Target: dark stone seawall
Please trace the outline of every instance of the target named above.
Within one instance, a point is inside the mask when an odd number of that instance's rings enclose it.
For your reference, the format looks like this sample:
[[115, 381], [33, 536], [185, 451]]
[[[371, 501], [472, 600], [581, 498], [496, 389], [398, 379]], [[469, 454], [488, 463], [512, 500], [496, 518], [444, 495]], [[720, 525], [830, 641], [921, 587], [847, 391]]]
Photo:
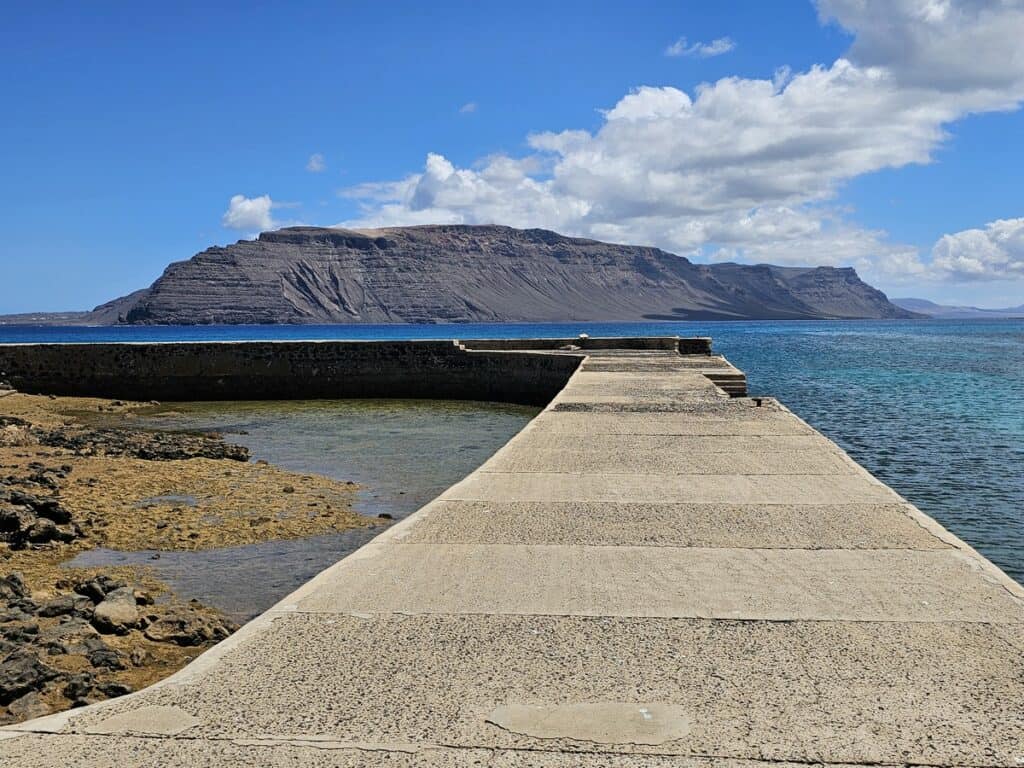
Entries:
[[233, 399], [388, 398], [468, 399], [545, 405], [562, 387], [579, 364], [580, 356], [491, 351], [469, 351], [452, 341], [328, 342], [286, 342], [0, 345], [0, 378], [22, 392], [63, 395], [175, 401]]
[[[710, 339], [648, 338], [525, 340], [339, 342], [335, 341], [40, 344], [0, 344], [0, 379], [27, 393], [174, 401], [207, 400], [354, 398], [419, 398], [494, 401], [536, 405], [547, 404], [575, 371], [586, 349], [665, 349], [689, 354], [710, 352]], [[570, 345], [580, 349], [580, 354], [532, 352], [522, 350], [556, 350]]]

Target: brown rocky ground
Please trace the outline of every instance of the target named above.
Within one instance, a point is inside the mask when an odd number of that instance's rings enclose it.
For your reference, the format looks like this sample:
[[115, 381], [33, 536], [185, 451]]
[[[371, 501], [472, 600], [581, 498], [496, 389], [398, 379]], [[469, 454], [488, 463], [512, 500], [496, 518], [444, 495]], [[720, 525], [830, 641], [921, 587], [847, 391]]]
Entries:
[[129, 692], [166, 677], [237, 628], [211, 608], [179, 599], [146, 568], [71, 569], [61, 565], [83, 550], [99, 546], [125, 550], [193, 550], [308, 536], [379, 523], [352, 512], [355, 485], [317, 476], [291, 473], [262, 462], [249, 462], [246, 449], [226, 443], [218, 436], [133, 429], [134, 417], [159, 411], [159, 405], [84, 398], [56, 398], [16, 394], [0, 396], [0, 723], [10, 723]]

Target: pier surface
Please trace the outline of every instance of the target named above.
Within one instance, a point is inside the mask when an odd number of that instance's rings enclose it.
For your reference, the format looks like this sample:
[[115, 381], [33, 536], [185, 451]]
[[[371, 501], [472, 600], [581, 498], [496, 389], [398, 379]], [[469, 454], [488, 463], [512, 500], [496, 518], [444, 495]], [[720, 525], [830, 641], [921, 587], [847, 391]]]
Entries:
[[593, 349], [542, 413], [483, 466], [415, 514], [322, 574], [173, 677], [138, 694], [0, 730], [0, 766], [549, 766], [561, 768], [786, 764], [1012, 766], [1024, 765], [1024, 589], [860, 467], [839, 448], [775, 401], [729, 397], [713, 380], [735, 387], [736, 372], [718, 358], [659, 349]]

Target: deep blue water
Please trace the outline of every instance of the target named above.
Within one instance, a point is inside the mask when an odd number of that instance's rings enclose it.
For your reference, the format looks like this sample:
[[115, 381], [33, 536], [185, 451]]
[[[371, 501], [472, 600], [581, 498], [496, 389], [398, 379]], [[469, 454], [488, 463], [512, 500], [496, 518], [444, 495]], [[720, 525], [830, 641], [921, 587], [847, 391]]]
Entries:
[[0, 326], [0, 341], [138, 341], [293, 339], [345, 339], [349, 340], [572, 336], [584, 331], [592, 335], [712, 335], [715, 348], [747, 373], [751, 394], [774, 395], [839, 444], [868, 469], [996, 562], [1019, 581], [1024, 581], [1024, 320], [994, 321], [779, 321], [741, 322], [512, 324], [459, 325], [56, 328]]

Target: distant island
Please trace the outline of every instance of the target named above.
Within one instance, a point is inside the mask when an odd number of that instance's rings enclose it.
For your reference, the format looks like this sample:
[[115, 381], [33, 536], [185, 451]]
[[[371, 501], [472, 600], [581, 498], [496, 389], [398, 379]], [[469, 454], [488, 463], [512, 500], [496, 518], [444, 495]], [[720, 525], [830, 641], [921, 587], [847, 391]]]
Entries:
[[919, 298], [894, 298], [891, 302], [907, 310], [936, 319], [999, 319], [1024, 318], [1024, 304], [1019, 306], [997, 309], [987, 309], [970, 306], [943, 305]]
[[434, 225], [369, 230], [293, 227], [262, 233], [257, 239], [205, 250], [186, 261], [172, 263], [151, 286], [87, 311], [5, 316], [4, 323], [104, 325], [127, 324], [295, 324], [516, 322], [901, 318], [920, 317], [917, 311], [895, 305], [880, 291], [863, 282], [852, 268], [816, 267], [802, 268], [729, 263], [699, 264], [656, 248], [613, 244], [563, 236], [552, 231], [495, 226]]

